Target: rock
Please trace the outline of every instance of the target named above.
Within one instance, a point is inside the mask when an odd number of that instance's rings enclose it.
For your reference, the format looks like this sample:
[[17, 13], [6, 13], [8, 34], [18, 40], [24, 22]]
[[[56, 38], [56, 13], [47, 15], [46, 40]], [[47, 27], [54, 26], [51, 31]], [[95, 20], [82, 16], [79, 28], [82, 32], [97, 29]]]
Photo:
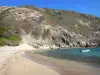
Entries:
[[21, 42], [12, 42], [8, 41], [7, 43], [6, 41], [6, 45], [11, 46], [19, 46], [19, 43]]
[[[48, 48], [46, 49], [51, 48], [51, 49], [58, 48], [80, 47], [84, 47], [99, 46], [100, 44], [99, 38], [100, 36], [100, 22], [99, 24], [100, 19], [97, 17], [90, 15], [82, 14], [77, 12], [71, 11], [59, 10], [43, 9], [35, 8], [31, 6], [31, 9], [28, 5], [27, 7], [23, 6], [24, 7], [0, 7], [0, 26], [3, 25], [10, 27], [11, 27], [8, 32], [11, 32], [9, 33], [5, 33], [6, 36], [12, 35], [12, 34], [16, 33], [20, 35], [24, 41], [25, 42], [26, 42], [30, 45], [37, 49]], [[7, 42], [6, 45], [13, 46], [18, 46], [20, 42]]]

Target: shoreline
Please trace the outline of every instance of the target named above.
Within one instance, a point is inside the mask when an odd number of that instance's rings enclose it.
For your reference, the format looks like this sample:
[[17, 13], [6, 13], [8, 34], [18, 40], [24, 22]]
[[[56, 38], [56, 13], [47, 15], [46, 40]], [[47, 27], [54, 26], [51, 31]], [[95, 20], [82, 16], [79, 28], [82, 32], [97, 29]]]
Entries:
[[17, 59], [16, 58], [16, 54], [20, 53], [21, 52], [23, 51], [16, 51], [18, 52], [14, 52], [13, 55], [8, 55], [10, 56], [6, 58], [5, 61], [1, 62], [3, 63], [0, 69], [0, 75], [8, 75], [9, 68], [15, 63]]
[[21, 51], [29, 50], [33, 50], [35, 48], [33, 48], [26, 43], [23, 43], [18, 46], [6, 46], [0, 47], [0, 75], [7, 75], [7, 73], [9, 66], [13, 65], [11, 64], [16, 60], [14, 58], [16, 54], [17, 53]]
[[50, 61], [44, 60], [43, 60], [40, 58], [35, 59], [31, 57], [24, 52], [24, 54], [22, 56], [27, 59], [28, 59], [37, 63], [48, 67], [61, 74], [60, 69], [59, 70], [58, 65]]
[[85, 63], [73, 61], [67, 60], [66, 61], [61, 59], [57, 59], [49, 57], [44, 56], [37, 54], [32, 54], [34, 55], [28, 54], [27, 56], [26, 51], [24, 57], [31, 60], [43, 65], [47, 66], [54, 70], [58, 72], [62, 75], [68, 75], [66, 74], [71, 75], [81, 75], [79, 74], [84, 75], [99, 75], [100, 73], [100, 68], [93, 67]]
[[23, 58], [23, 53], [25, 52], [21, 53], [23, 52], [19, 53], [14, 57], [17, 58], [16, 62], [12, 65], [9, 67], [8, 74], [6, 75], [34, 75], [32, 74], [39, 75], [61, 75], [59, 73], [55, 71], [44, 65], [40, 64], [38, 64], [38, 63], [24, 57]]
[[[0, 70], [0, 75], [23, 75], [21, 74], [13, 74], [17, 71], [13, 70], [13, 68], [16, 69], [16, 68], [17, 67], [17, 70], [18, 69], [22, 68], [23, 69], [23, 67], [22, 66], [23, 64], [21, 65], [19, 64], [21, 63], [27, 64], [31, 63], [30, 67], [32, 65], [34, 65], [32, 68], [35, 69], [33, 68], [35, 65], [33, 64], [35, 64], [39, 65], [39, 66], [38, 65], [38, 69], [39, 67], [40, 66], [43, 67], [41, 68], [46, 67], [46, 68], [49, 73], [49, 69], [52, 73], [55, 73], [55, 75], [57, 74], [57, 75], [61, 74], [59, 75], [67, 75], [65, 74], [72, 75], [81, 75], [79, 74], [84, 75], [93, 75], [89, 72], [89, 74], [87, 71], [96, 72], [100, 71], [100, 69], [91, 68], [89, 65], [84, 64], [77, 62], [67, 60], [67, 62], [63, 61], [65, 60], [60, 60], [52, 58], [51, 58], [44, 56], [34, 53], [34, 52], [43, 51], [41, 50], [36, 50], [32, 48], [33, 47], [26, 45], [28, 44], [23, 44], [23, 45], [15, 47], [8, 47], [10, 46], [2, 47], [0, 48], [2, 53], [3, 52], [8, 56], [4, 58], [6, 58], [4, 62], [3, 64], [2, 62], [3, 67], [2, 65], [3, 69], [2, 67], [2, 73]], [[37, 56], [33, 57], [33, 58], [26, 54], [27, 51], [29, 51], [29, 52], [31, 51]], [[23, 61], [19, 62], [20, 59], [24, 60], [26, 61]], [[13, 73], [11, 74], [9, 74], [9, 71]], [[69, 65], [64, 65], [67, 63]], [[29, 68], [29, 66], [27, 70], [31, 69]], [[87, 72], [87, 73], [86, 74], [83, 72]], [[96, 75], [99, 75], [100, 73], [99, 73], [97, 74]], [[24, 63], [26, 62], [28, 61], [28, 63]], [[7, 52], [9, 54], [6, 54]], [[15, 55], [19, 54], [18, 55], [18, 56]], [[17, 66], [15, 68], [14, 66], [15, 66]], [[96, 74], [94, 72], [94, 75]], [[18, 62], [16, 62], [17, 60]], [[26, 68], [25, 66], [24, 68]], [[36, 71], [38, 70], [34, 70]], [[24, 73], [23, 71], [22, 73]], [[39, 72], [35, 72], [37, 73]], [[5, 52], [6, 50], [6, 53]], [[76, 65], [78, 66], [75, 66]], [[42, 72], [42, 69], [41, 70]]]

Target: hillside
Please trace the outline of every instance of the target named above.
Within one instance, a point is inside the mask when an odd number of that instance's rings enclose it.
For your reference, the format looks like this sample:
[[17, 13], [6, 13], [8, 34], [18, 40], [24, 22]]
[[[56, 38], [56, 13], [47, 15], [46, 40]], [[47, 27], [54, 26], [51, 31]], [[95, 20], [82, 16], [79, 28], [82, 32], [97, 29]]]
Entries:
[[99, 46], [100, 44], [100, 24], [100, 18], [98, 17], [73, 11], [65, 10], [57, 10], [45, 8], [37, 8], [33, 6], [19, 6], [17, 7], [0, 7], [0, 45], [4, 45], [15, 46], [17, 45], [21, 42], [26, 42], [30, 45], [31, 45], [36, 48], [61, 48], [78, 47], [88, 47]]

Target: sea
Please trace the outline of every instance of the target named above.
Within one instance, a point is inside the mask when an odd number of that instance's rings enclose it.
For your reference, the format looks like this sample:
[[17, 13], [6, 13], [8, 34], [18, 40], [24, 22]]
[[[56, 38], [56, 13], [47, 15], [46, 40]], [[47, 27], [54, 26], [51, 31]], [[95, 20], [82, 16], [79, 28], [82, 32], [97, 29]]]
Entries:
[[[63, 49], [49, 50], [41, 52], [41, 54], [45, 55], [46, 56], [60, 59], [68, 60], [72, 60], [80, 62], [93, 63], [100, 64], [100, 47], [96, 47], [98, 48], [77, 48], [67, 49]], [[86, 52], [81, 52], [84, 50], [90, 50]]]

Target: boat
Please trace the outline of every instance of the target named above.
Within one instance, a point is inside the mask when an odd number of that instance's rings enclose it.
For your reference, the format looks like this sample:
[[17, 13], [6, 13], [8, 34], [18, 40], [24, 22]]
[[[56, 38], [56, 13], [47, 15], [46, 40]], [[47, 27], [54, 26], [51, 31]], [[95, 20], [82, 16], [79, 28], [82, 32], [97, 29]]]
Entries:
[[82, 52], [89, 52], [90, 50], [91, 49], [88, 49], [84, 50], [79, 50]]

